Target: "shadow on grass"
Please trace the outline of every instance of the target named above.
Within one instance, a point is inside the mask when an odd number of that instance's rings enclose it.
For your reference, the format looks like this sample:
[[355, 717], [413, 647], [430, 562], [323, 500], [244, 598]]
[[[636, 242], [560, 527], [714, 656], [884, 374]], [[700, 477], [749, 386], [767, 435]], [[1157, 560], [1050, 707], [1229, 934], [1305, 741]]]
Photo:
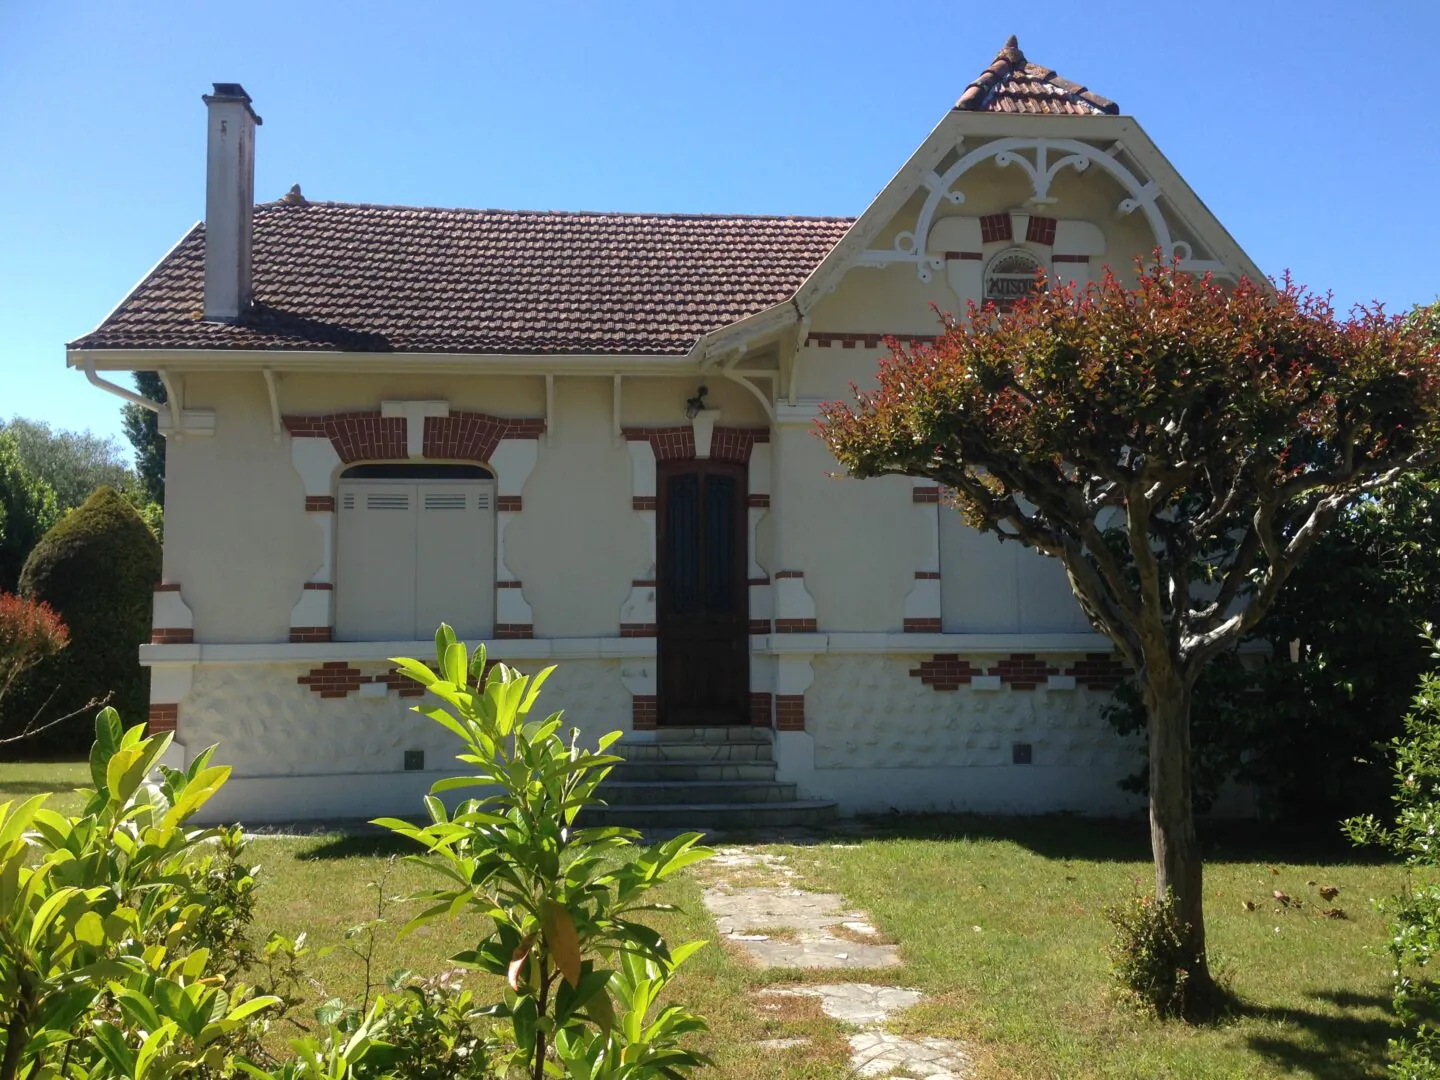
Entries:
[[[1148, 820], [1140, 819], [1098, 819], [1065, 814], [1019, 817], [960, 814], [894, 815], [860, 818], [855, 840], [911, 839], [949, 841], [962, 839], [1009, 841], [1047, 858], [1107, 862], [1147, 862], [1151, 858]], [[1380, 865], [1393, 861], [1382, 850], [1354, 848], [1339, 832], [1338, 826], [1327, 828], [1307, 828], [1250, 821], [1200, 822], [1197, 828], [1206, 863], [1267, 862]]]
[[421, 845], [407, 838], [383, 833], [316, 836], [313, 846], [304, 846], [296, 851], [295, 857], [301, 859], [326, 860], [338, 860], [375, 857], [384, 858], [418, 853], [425, 850]]
[[69, 782], [11, 781], [0, 782], [0, 796], [28, 796], [38, 794], [68, 794], [76, 789], [76, 784]]
[[1300, 1008], [1268, 1007], [1239, 1002], [1235, 1015], [1263, 1022], [1272, 1030], [1246, 1038], [1251, 1050], [1293, 1073], [1321, 1080], [1351, 1080], [1358, 1077], [1383, 1077], [1387, 1059], [1387, 1042], [1398, 1030], [1388, 1017], [1389, 999], [1383, 995], [1346, 992], [1326, 992], [1309, 995], [1316, 1000], [1325, 1000], [1344, 1010], [1387, 1010], [1386, 1016], [1339, 1015]]

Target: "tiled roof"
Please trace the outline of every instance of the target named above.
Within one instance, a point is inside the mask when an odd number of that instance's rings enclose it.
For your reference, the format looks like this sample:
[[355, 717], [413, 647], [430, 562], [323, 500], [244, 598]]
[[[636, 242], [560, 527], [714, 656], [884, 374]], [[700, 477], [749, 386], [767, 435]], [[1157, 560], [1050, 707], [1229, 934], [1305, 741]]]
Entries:
[[851, 225], [853, 219], [452, 210], [305, 202], [297, 193], [256, 208], [254, 235], [254, 308], [237, 325], [202, 321], [205, 229], [197, 225], [97, 330], [70, 344], [76, 349], [272, 349], [431, 352], [685, 354], [702, 335], [788, 299]]
[[956, 104], [958, 110], [1032, 114], [1075, 115], [1119, 114], [1117, 104], [1090, 91], [1083, 86], [1058, 76], [1054, 70], [1028, 62], [1018, 45], [1016, 37], [1012, 35], [990, 66], [969, 85]]

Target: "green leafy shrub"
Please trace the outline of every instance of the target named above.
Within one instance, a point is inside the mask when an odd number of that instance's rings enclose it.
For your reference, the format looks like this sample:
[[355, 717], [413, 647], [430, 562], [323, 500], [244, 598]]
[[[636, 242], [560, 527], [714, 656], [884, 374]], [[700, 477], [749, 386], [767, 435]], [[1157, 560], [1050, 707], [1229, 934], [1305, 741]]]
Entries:
[[[474, 773], [438, 781], [425, 801], [431, 823], [422, 827], [391, 818], [376, 822], [423, 845], [429, 854], [409, 857], [447, 879], [445, 885], [416, 897], [430, 904], [406, 930], [470, 909], [491, 919], [493, 927], [476, 945], [453, 956], [454, 963], [504, 977], [508, 991], [490, 1010], [510, 1023], [509, 1067], [541, 1080], [551, 1053], [564, 1064], [565, 1075], [600, 1080], [676, 1077], [708, 1060], [682, 1045], [685, 1035], [705, 1029], [703, 1021], [676, 1004], [649, 1016], [657, 995], [700, 942], [670, 948], [657, 932], [634, 918], [655, 906], [646, 895], [669, 875], [712, 854], [692, 832], [642, 850], [632, 829], [584, 826], [583, 811], [598, 801], [595, 790], [619, 758], [605, 754], [621, 732], [604, 735], [594, 751], [581, 747], [577, 729], [561, 737], [562, 713], [532, 721], [529, 714], [552, 667], [530, 677], [500, 663], [489, 669], [483, 646], [471, 657], [447, 625], [437, 632], [435, 669], [407, 657], [393, 661], [447, 707], [414, 707], [459, 737], [465, 749], [456, 757]], [[469, 786], [485, 789], [448, 812], [438, 795]]]
[[94, 786], [81, 813], [69, 818], [44, 807], [46, 795], [0, 806], [0, 1080], [61, 1076], [141, 1080], [232, 1072], [237, 1051], [256, 1043], [255, 1026], [263, 1013], [281, 1003], [223, 974], [224, 961], [202, 945], [207, 894], [195, 892], [186, 867], [218, 830], [190, 829], [186, 822], [222, 786], [230, 770], [210, 765], [207, 750], [184, 771], [158, 766], [159, 782], [149, 779], [170, 742], [169, 734], [146, 739], [141, 725], [123, 731], [117, 712], [107, 707], [97, 718], [90, 762]]
[[1204, 1001], [1196, 1001], [1189, 985], [1187, 930], [1178, 913], [1173, 893], [1168, 892], [1161, 898], [1152, 894], [1138, 895], [1105, 909], [1105, 915], [1114, 930], [1114, 939], [1107, 949], [1118, 998], [1123, 1005], [1159, 1019], [1194, 1018], [1213, 1013], [1218, 999], [1215, 993], [1208, 993]]
[[[0, 733], [15, 730], [39, 714], [59, 716], [72, 713], [114, 692], [110, 702], [129, 723], [141, 720], [148, 714], [148, 674], [139, 664], [138, 647], [150, 639], [153, 593], [161, 572], [161, 549], [152, 532], [123, 497], [104, 486], [47, 532], [32, 552], [21, 575], [20, 593], [28, 599], [48, 603], [68, 626], [72, 645], [61, 654], [35, 667], [5, 704]], [[87, 741], [85, 724], [76, 723], [53, 726], [26, 746], [33, 752], [81, 752]]]
[[[1435, 873], [1440, 864], [1440, 670], [1423, 675], [1404, 723], [1404, 735], [1392, 741], [1395, 816], [1392, 824], [1384, 825], [1373, 815], [1358, 816], [1343, 823], [1344, 832], [1357, 844], [1378, 844], [1403, 860], [1407, 868], [1407, 886], [1401, 894], [1379, 901], [1376, 906], [1391, 919], [1391, 933], [1387, 942], [1394, 970], [1393, 1007], [1402, 1029], [1401, 1037], [1391, 1040], [1391, 1075], [1399, 1080], [1440, 1077], [1440, 992], [1431, 963], [1440, 957], [1440, 886]], [[1432, 661], [1440, 658], [1431, 628], [1427, 627], [1425, 636], [1432, 648]]]

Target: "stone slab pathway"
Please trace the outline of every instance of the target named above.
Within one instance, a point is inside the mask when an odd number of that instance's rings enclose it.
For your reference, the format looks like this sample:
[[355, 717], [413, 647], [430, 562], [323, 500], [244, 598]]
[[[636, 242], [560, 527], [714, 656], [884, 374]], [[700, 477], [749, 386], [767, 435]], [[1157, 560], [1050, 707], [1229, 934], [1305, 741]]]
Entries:
[[[798, 875], [783, 856], [736, 847], [723, 847], [704, 866], [710, 881], [703, 898], [723, 937], [743, 949], [759, 966], [816, 969], [877, 969], [901, 964], [897, 946], [885, 943], [863, 912], [848, 909], [838, 894], [808, 892], [798, 887]], [[972, 1059], [961, 1044], [946, 1039], [899, 1036], [882, 1029], [889, 1015], [919, 1003], [923, 996], [919, 990], [865, 983], [834, 983], [768, 988], [757, 994], [763, 1009], [786, 997], [818, 998], [824, 1014], [856, 1029], [849, 1036], [851, 1069], [864, 1080], [892, 1077], [914, 1080], [966, 1080], [973, 1072]], [[767, 1050], [778, 1051], [803, 1045], [805, 1040], [780, 1038], [758, 1044]]]

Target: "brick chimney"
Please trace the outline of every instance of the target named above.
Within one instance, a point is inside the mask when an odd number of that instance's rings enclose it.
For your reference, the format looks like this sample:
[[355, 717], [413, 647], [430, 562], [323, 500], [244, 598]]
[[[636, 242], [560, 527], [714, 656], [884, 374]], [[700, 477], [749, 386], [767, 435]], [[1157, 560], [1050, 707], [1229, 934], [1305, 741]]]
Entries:
[[252, 298], [252, 251], [254, 191], [254, 152], [255, 128], [262, 123], [251, 107], [251, 98], [238, 83], [214, 83], [214, 93], [202, 96], [208, 111], [207, 173], [205, 227], [206, 241], [204, 316], [206, 320], [235, 321], [249, 308]]

